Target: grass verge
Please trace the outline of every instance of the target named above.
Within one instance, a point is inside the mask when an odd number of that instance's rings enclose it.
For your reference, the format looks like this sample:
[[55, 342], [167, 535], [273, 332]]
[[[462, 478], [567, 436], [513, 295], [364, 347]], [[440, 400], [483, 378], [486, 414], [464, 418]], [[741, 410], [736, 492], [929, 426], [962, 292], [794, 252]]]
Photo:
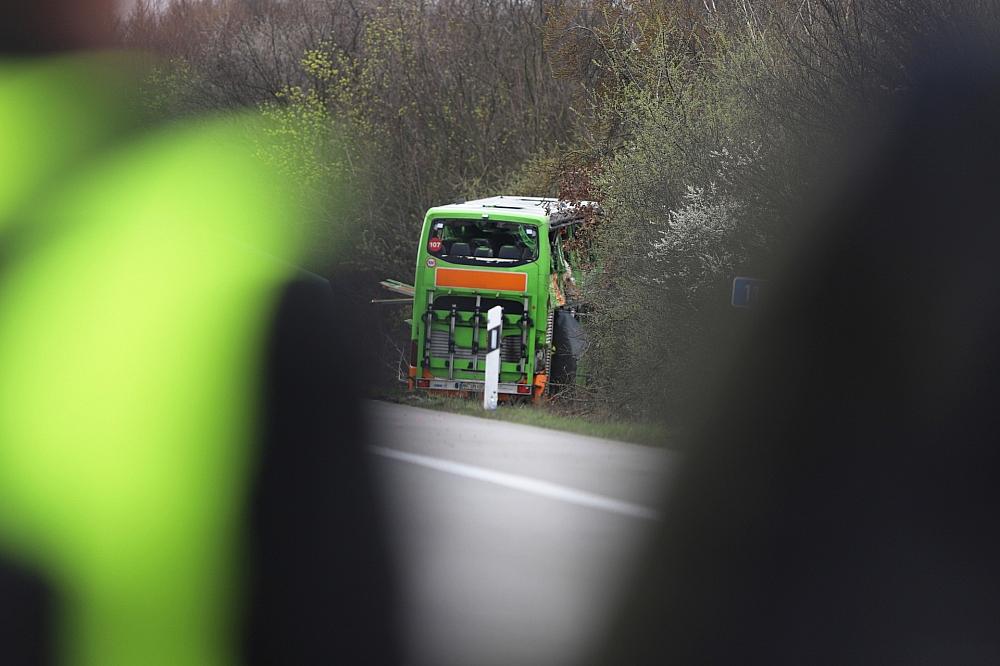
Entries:
[[655, 423], [629, 421], [598, 417], [592, 414], [567, 413], [547, 405], [517, 404], [501, 404], [496, 411], [488, 412], [483, 409], [480, 401], [429, 395], [401, 391], [374, 396], [378, 399], [401, 404], [471, 416], [517, 423], [601, 438], [653, 446], [669, 448], [672, 437], [671, 429]]

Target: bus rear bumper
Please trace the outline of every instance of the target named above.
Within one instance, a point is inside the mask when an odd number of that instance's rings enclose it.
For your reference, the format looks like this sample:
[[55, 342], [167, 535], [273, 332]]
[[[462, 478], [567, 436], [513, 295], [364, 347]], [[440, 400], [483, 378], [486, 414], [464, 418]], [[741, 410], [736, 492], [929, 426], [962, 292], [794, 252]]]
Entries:
[[[424, 390], [469, 393], [483, 393], [485, 382], [481, 380], [462, 380], [439, 378], [418, 378], [415, 382], [415, 388]], [[530, 396], [534, 387], [530, 384], [511, 382], [501, 382], [498, 386], [498, 394]]]

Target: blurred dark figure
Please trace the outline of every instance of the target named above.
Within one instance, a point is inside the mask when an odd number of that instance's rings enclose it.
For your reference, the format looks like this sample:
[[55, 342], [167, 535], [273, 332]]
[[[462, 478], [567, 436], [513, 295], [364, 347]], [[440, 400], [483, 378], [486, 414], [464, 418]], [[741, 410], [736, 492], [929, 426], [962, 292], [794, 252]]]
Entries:
[[109, 91], [131, 76], [103, 71], [123, 63], [81, 51], [111, 45], [112, 2], [17, 1], [0, 7], [0, 144], [11, 150], [0, 156], [0, 339], [8, 346], [0, 354], [0, 663], [7, 665], [56, 663], [103, 664], [120, 663], [395, 664], [400, 662], [393, 609], [394, 591], [379, 509], [369, 474], [363, 406], [365, 325], [346, 276], [317, 280], [268, 255], [270, 249], [293, 246], [276, 231], [282, 199], [260, 196], [262, 171], [244, 164], [242, 148], [219, 123], [160, 130]]
[[54, 663], [55, 655], [54, 598], [49, 585], [31, 567], [21, 566], [0, 554], [0, 653], [3, 663], [16, 664], [45, 664]]
[[368, 364], [362, 334], [371, 323], [343, 285], [350, 284], [350, 276], [336, 275], [333, 281], [341, 287], [335, 290], [325, 283], [301, 278], [289, 285], [278, 304], [268, 348], [262, 447], [259, 457], [249, 520], [250, 538], [246, 554], [250, 573], [243, 638], [246, 664], [352, 664], [393, 665], [402, 663], [393, 604], [395, 598], [380, 503], [369, 468], [370, 458], [365, 450], [366, 421], [359, 398]]
[[945, 664], [1000, 664], [1000, 537], [995, 524], [1000, 506], [1000, 282], [997, 272], [1000, 241], [996, 195], [1000, 172], [1000, 62], [995, 51], [972, 39], [927, 49], [928, 57], [918, 64], [920, 85], [906, 95], [881, 146], [856, 147], [866, 155], [821, 219], [804, 253], [784, 279], [785, 292], [745, 348], [738, 365], [696, 437], [661, 528], [617, 620], [601, 664]]

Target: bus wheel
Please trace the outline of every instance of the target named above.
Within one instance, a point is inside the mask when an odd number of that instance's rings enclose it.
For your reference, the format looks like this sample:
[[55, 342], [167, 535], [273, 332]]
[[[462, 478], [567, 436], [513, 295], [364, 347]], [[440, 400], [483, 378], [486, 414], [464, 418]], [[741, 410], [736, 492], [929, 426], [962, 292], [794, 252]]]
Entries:
[[549, 395], [555, 395], [565, 387], [574, 383], [576, 379], [578, 362], [585, 348], [586, 342], [586, 336], [578, 320], [568, 311], [560, 310], [555, 313], [554, 324], [553, 342], [555, 348], [552, 356]]

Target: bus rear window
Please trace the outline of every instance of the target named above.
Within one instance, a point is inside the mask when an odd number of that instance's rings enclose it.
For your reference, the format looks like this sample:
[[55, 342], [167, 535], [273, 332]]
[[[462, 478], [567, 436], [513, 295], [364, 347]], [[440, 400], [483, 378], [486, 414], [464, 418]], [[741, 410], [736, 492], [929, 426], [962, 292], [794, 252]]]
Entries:
[[432, 222], [427, 248], [429, 253], [450, 263], [501, 266], [514, 266], [532, 262], [538, 258], [538, 230], [536, 225], [498, 220], [437, 219]]

